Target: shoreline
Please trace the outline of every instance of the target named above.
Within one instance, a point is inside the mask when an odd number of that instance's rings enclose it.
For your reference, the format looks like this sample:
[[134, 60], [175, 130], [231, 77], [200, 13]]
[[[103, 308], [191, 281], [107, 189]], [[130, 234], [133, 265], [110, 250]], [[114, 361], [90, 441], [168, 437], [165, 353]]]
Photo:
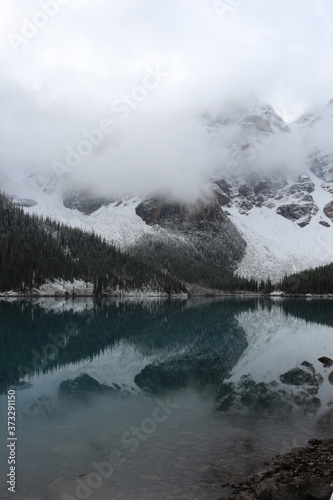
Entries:
[[100, 295], [75, 293], [73, 294], [48, 293], [28, 292], [25, 293], [21, 292], [8, 291], [4, 292], [0, 292], [0, 298], [21, 298], [25, 299], [32, 298], [53, 298], [69, 300], [73, 300], [79, 298], [92, 298], [99, 299], [136, 297], [147, 298], [180, 298], [184, 299], [199, 298], [221, 298], [226, 297], [259, 298], [276, 300], [285, 299], [305, 299], [309, 300], [316, 299], [333, 299], [333, 294], [296, 294], [292, 295], [282, 294], [266, 294], [254, 292], [224, 292], [214, 293], [210, 292], [204, 293], [192, 293], [168, 294], [164, 292], [135, 292], [135, 291], [108, 293], [104, 293]]
[[265, 462], [265, 466], [237, 485], [229, 484], [233, 491], [229, 496], [221, 496], [218, 500], [288, 500], [295, 498], [310, 500], [329, 500], [333, 492], [333, 438], [311, 438], [306, 446], [293, 448], [290, 452], [283, 455], [278, 455], [269, 462]]

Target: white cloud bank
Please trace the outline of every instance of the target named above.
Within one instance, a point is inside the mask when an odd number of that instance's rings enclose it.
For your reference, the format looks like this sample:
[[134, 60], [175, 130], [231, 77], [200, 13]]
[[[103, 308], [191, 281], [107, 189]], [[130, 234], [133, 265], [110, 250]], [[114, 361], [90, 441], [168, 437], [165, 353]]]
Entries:
[[0, 4], [0, 86], [1, 96], [0, 145], [2, 156], [2, 170], [8, 173], [19, 172], [28, 167], [48, 168], [55, 162], [64, 164], [70, 151], [84, 150], [82, 143], [92, 131], [101, 130], [103, 138], [95, 132], [95, 148], [76, 162], [73, 174], [78, 182], [95, 183], [105, 191], [142, 191], [162, 188], [181, 193], [193, 189], [218, 162], [223, 163], [223, 150], [214, 151], [196, 119], [204, 112], [218, 114], [226, 98], [252, 90], [263, 102], [270, 102], [285, 119], [291, 120], [311, 105], [327, 101], [332, 97], [333, 37], [333, 3], [329, 0], [312, 2], [279, 0], [226, 0], [220, 4], [231, 6], [221, 20], [213, 0], [172, 0], [165, 2], [150, 0], [39, 0], [12, 0]]

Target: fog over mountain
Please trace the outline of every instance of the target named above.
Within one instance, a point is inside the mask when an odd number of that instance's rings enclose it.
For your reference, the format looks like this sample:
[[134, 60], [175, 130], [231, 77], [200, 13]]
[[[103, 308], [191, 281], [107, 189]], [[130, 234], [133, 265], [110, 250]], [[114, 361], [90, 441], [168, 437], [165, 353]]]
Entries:
[[[250, 113], [256, 103], [269, 103], [288, 125], [312, 106], [322, 109], [332, 96], [332, 80], [333, 4], [328, 0], [306, 3], [296, 0], [248, 1], [175, 0], [162, 4], [149, 0], [133, 1], [51, 0], [11, 0], [0, 5], [0, 80], [1, 98], [0, 145], [2, 154], [1, 171], [11, 177], [19, 176], [28, 169], [69, 174], [77, 186], [94, 185], [99, 194], [110, 195], [117, 193], [143, 194], [159, 190], [189, 200], [197, 189], [202, 190], [210, 174], [224, 169], [230, 162], [230, 145], [239, 133], [237, 119], [225, 124], [218, 141], [206, 127], [239, 105]], [[327, 148], [331, 141], [331, 130], [324, 121], [313, 123], [310, 142], [301, 126], [289, 126], [291, 132], [278, 130], [273, 139], [257, 150], [255, 165], [260, 169], [282, 166], [301, 171], [314, 142], [314, 147]], [[251, 136], [250, 128], [244, 135]], [[263, 135], [259, 142], [265, 144]]]

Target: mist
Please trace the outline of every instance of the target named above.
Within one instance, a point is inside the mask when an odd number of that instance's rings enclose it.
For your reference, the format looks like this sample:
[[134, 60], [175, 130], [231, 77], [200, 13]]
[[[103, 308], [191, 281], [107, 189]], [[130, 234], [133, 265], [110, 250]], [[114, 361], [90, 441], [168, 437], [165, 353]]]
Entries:
[[[212, 140], [202, 116], [222, 115], [231, 99], [251, 108], [254, 94], [259, 102], [270, 103], [288, 124], [314, 104], [323, 106], [331, 98], [332, 80], [333, 4], [327, 0], [305, 4], [300, 1], [273, 0], [268, 4], [262, 0], [240, 1], [174, 0], [162, 5], [151, 0], [99, 1], [97, 5], [91, 0], [57, 0], [25, 1], [14, 0], [0, 6], [0, 89], [2, 98], [0, 128], [1, 172], [9, 177], [22, 175], [28, 168], [69, 176], [77, 187], [91, 186], [105, 196], [116, 193], [143, 194], [156, 191], [187, 199], [203, 189], [213, 172], [227, 172], [233, 158], [227, 145], [239, 133], [231, 126], [222, 126], [220, 142]], [[253, 160], [236, 159], [246, 168], [256, 168], [263, 172], [283, 165], [295, 173], [300, 172], [312, 147], [292, 124], [290, 132], [278, 133], [272, 141], [260, 143]], [[315, 135], [322, 148], [329, 147], [332, 134], [325, 124], [316, 124]]]

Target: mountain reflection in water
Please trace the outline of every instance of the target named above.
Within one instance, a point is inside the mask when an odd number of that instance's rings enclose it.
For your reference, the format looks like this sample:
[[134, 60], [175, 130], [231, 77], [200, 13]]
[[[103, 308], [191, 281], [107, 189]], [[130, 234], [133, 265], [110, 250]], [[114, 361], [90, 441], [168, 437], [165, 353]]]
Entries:
[[[222, 299], [159, 300], [153, 299], [102, 300], [82, 299], [64, 301], [55, 299], [26, 300], [4, 300], [0, 302], [1, 333], [0, 352], [1, 407], [5, 408], [7, 388], [16, 386], [20, 448], [19, 461], [21, 498], [51, 498], [48, 487], [57, 477], [81, 474], [92, 467], [92, 462], [104, 459], [112, 449], [121, 449], [121, 435], [153, 414], [157, 401], [171, 400], [178, 408], [133, 454], [125, 448], [126, 464], [117, 473], [117, 480], [106, 481], [93, 498], [140, 498], [156, 494], [156, 498], [177, 498], [187, 494], [190, 498], [213, 498], [228, 491], [226, 484], [250, 472], [265, 459], [303, 443], [315, 434], [330, 435], [332, 422], [332, 374], [317, 359], [322, 356], [333, 357], [333, 313], [330, 301], [282, 300], [228, 298]], [[2, 411], [0, 425], [5, 426], [5, 415]], [[1, 449], [0, 461], [5, 464], [5, 457]], [[162, 481], [168, 477], [168, 485]]]

